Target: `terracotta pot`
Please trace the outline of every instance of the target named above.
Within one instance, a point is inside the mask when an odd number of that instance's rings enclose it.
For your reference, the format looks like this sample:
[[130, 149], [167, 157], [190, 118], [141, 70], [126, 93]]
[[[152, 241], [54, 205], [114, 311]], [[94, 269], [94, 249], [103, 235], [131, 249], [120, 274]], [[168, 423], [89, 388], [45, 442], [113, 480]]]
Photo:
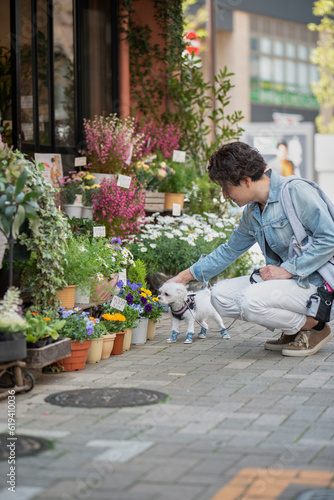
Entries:
[[87, 363], [96, 363], [100, 362], [102, 356], [103, 342], [103, 338], [96, 338], [91, 340], [91, 344], [88, 352]]
[[133, 329], [132, 333], [132, 337], [131, 344], [140, 345], [145, 344], [147, 339], [147, 334], [148, 318], [141, 318], [137, 327]]
[[180, 210], [184, 210], [183, 209], [185, 194], [167, 193], [165, 193], [165, 210], [172, 210], [173, 208], [173, 204], [179, 204], [180, 206]]
[[149, 319], [148, 321], [147, 334], [147, 340], [153, 340], [155, 335], [156, 326], [156, 322], [152, 321], [154, 320]]
[[123, 343], [123, 352], [129, 350], [131, 345], [132, 332], [132, 328], [127, 328], [125, 331], [125, 333]]
[[91, 342], [90, 340], [84, 340], [82, 343], [80, 342], [71, 341], [71, 353], [70, 357], [59, 360], [58, 363], [65, 368], [66, 371], [72, 371], [83, 370], [85, 367], [90, 346]]
[[59, 290], [57, 292], [57, 297], [62, 303], [62, 307], [71, 309], [73, 308], [75, 303], [76, 285], [70, 285], [70, 286], [63, 288], [65, 289]]
[[105, 302], [110, 301], [113, 295], [113, 289], [115, 288], [116, 282], [114, 285], [113, 281], [109, 281], [105, 279], [101, 281], [95, 280], [93, 285], [90, 297], [91, 302], [99, 304]]
[[103, 343], [101, 359], [108, 359], [110, 356], [114, 346], [114, 342], [116, 337], [116, 333], [113, 333], [109, 334], [103, 335]]
[[118, 332], [116, 333], [116, 337], [114, 343], [113, 349], [111, 353], [113, 355], [119, 355], [123, 353], [123, 345], [125, 333], [125, 331], [121, 331], [123, 332]]

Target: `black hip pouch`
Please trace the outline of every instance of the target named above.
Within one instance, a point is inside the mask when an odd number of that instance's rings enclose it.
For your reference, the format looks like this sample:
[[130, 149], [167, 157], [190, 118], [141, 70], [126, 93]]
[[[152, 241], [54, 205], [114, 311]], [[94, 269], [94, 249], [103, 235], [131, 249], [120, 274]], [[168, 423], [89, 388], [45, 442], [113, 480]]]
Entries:
[[311, 295], [306, 305], [308, 309], [308, 315], [314, 318], [319, 321], [328, 322], [330, 318], [331, 309], [334, 297], [334, 292], [327, 291], [327, 287], [324, 286], [317, 288], [317, 293]]

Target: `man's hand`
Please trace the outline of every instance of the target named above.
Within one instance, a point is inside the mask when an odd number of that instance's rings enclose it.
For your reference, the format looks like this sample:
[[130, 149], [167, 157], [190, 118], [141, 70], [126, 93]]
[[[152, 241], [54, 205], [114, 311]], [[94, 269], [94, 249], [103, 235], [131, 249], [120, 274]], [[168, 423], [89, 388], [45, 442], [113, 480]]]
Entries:
[[181, 283], [185, 285], [190, 281], [194, 280], [194, 278], [189, 269], [188, 269], [181, 272], [177, 275], [166, 282], [172, 281], [177, 283]]
[[265, 281], [279, 279], [289, 279], [293, 277], [293, 275], [291, 274], [283, 268], [278, 266], [268, 265], [260, 269], [260, 277]]

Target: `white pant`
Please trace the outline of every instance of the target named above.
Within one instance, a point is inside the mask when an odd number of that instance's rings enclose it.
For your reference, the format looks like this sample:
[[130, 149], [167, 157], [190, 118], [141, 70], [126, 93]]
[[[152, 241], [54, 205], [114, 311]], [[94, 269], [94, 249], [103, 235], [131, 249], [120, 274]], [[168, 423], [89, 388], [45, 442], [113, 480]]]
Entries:
[[258, 283], [251, 284], [249, 280], [249, 276], [240, 277], [222, 281], [216, 284], [212, 289], [211, 302], [221, 316], [236, 318], [240, 315], [240, 319], [261, 325], [271, 330], [280, 329], [286, 334], [294, 334], [298, 332], [305, 323], [307, 312], [306, 303], [310, 296], [317, 291], [317, 287], [313, 285], [306, 289], [300, 287], [294, 279], [288, 279], [263, 281], [257, 274], [255, 278]]

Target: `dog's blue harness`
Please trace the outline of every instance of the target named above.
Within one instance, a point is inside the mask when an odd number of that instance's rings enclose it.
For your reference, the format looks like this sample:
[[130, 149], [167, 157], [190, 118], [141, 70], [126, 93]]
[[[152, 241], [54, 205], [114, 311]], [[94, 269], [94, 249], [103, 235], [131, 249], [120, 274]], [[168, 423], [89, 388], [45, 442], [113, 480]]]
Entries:
[[178, 311], [174, 311], [170, 305], [170, 308], [171, 312], [173, 317], [174, 317], [177, 319], [182, 320], [182, 317], [185, 312], [187, 309], [194, 310], [195, 310], [196, 306], [194, 296], [195, 298], [195, 294], [191, 294], [193, 295], [188, 295], [187, 299], [184, 306], [179, 310]]

